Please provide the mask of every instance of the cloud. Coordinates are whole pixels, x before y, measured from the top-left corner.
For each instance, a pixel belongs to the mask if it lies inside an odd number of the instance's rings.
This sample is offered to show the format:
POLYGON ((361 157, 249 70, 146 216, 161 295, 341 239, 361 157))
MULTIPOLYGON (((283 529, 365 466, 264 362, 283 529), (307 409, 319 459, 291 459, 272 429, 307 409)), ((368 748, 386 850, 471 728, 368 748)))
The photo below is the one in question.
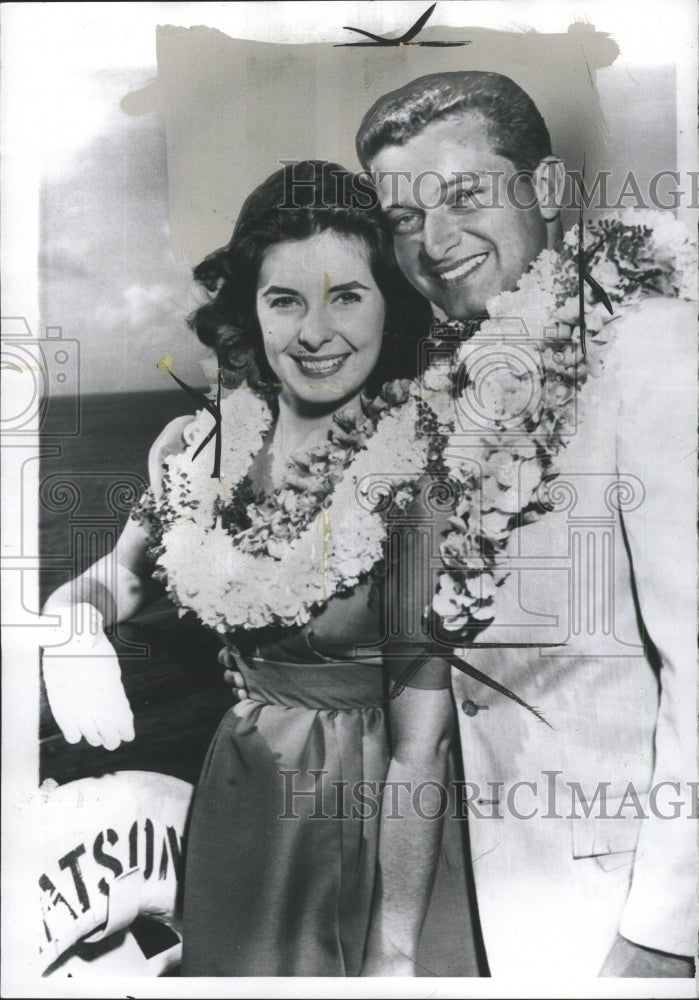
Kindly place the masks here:
POLYGON ((105 115, 85 118, 85 140, 63 159, 62 168, 45 173, 41 195, 40 288, 42 322, 62 327, 65 337, 80 341, 80 391, 86 394, 170 388, 173 381, 156 370, 157 361, 166 353, 175 356, 177 373, 187 381, 204 384, 196 359, 206 350, 186 326, 186 318, 202 299, 189 266, 175 259, 170 243, 164 122, 157 114, 134 119, 118 111, 118 97, 128 91, 133 75, 113 73, 106 87, 99 74, 94 74, 94 96, 106 100, 105 115))
POLYGON ((126 335, 146 336, 155 331, 172 331, 183 325, 189 313, 201 301, 187 272, 177 283, 131 284, 124 291, 120 301, 99 304, 93 314, 93 321, 104 334, 115 333, 126 335))
POLYGON ((187 268, 177 282, 131 283, 116 300, 99 303, 87 319, 91 334, 83 336, 83 343, 90 346, 92 360, 86 375, 92 385, 102 382, 108 369, 112 392, 118 388, 171 388, 171 382, 156 370, 157 363, 166 353, 175 356, 175 372, 187 381, 202 384, 202 374, 197 361, 208 352, 186 325, 187 316, 204 299, 190 278, 187 268))

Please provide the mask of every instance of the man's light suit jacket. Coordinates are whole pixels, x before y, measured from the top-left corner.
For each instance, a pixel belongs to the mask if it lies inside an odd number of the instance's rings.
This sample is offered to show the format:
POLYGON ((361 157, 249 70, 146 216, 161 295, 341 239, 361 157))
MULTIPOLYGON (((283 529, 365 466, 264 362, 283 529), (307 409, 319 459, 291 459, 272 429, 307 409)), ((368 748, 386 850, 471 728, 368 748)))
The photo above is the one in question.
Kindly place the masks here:
MULTIPOLYGON (((588 347, 592 358, 606 349, 604 368, 580 390, 575 430, 556 462, 557 477, 546 484, 553 510, 513 533, 508 543, 509 579, 497 590, 494 621, 461 656, 543 713, 546 725, 510 700, 452 667, 465 774, 472 859, 481 922, 491 973, 597 974, 617 932, 634 943, 671 953, 694 954, 696 938, 696 784, 695 553, 695 305, 659 297, 643 300, 614 321, 615 336, 607 348, 588 347)), ((468 431, 469 415, 461 415, 462 426, 468 431)))

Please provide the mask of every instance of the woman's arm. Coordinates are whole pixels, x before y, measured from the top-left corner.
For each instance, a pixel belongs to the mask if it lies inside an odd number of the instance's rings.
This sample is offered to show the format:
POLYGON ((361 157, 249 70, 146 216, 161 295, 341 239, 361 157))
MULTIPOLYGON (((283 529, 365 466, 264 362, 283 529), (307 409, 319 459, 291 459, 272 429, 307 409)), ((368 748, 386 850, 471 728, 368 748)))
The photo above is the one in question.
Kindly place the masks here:
POLYGON ((82 604, 90 605, 97 609, 107 627, 131 618, 156 597, 159 588, 150 577, 151 569, 147 555, 148 537, 144 527, 129 519, 112 552, 100 559, 79 576, 56 589, 48 598, 44 607, 44 614, 58 613, 82 604))
POLYGON ((120 666, 116 652, 104 632, 104 628, 129 618, 144 606, 155 593, 155 586, 147 575, 147 533, 130 519, 112 552, 101 559, 77 578, 61 586, 49 596, 43 613, 59 619, 43 648, 42 666, 47 695, 52 713, 67 742, 76 744, 83 736, 89 744, 114 750, 124 741, 134 740, 133 715, 122 684, 120 666))
POLYGON ((441 839, 442 824, 447 805, 447 761, 455 724, 450 688, 431 690, 408 687, 390 703, 390 723, 392 752, 382 804, 379 850, 379 871, 363 976, 414 975, 418 941, 434 882, 441 839))
MULTIPOLYGON (((149 536, 144 527, 129 519, 113 550, 76 578, 61 586, 48 597, 43 613, 53 619, 43 649, 42 665, 47 694, 52 713, 66 740, 74 744, 84 737, 90 745, 116 749, 122 740, 134 740, 133 716, 121 680, 121 670, 116 652, 103 630, 134 616, 157 596, 160 587, 151 578, 151 567, 148 555, 149 536)), ((181 428, 192 418, 180 418, 167 426, 150 450, 149 461, 152 482, 158 487, 163 457, 182 447, 181 428)))

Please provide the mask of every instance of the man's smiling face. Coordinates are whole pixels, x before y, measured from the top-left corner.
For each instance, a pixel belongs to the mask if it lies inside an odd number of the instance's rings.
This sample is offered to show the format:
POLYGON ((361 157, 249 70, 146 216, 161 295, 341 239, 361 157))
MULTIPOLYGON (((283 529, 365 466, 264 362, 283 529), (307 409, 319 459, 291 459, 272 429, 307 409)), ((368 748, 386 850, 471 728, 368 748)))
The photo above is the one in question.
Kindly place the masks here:
POLYGON ((375 155, 370 165, 375 175, 381 205, 391 224, 397 261, 410 282, 449 318, 463 320, 484 314, 486 301, 503 290, 512 290, 529 265, 546 245, 546 230, 530 178, 520 175, 512 162, 494 151, 483 116, 464 112, 431 124, 404 144, 385 146, 375 155))

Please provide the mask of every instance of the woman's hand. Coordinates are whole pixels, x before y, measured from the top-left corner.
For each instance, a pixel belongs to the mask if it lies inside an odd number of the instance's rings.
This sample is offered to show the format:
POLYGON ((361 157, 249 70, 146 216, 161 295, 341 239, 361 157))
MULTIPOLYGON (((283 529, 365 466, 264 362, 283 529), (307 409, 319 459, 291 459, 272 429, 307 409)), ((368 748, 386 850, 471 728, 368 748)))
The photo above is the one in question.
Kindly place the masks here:
MULTIPOLYGON (((50 707, 55 720, 67 742, 75 745, 83 736, 90 745, 115 750, 122 741, 132 741, 135 736, 132 712, 121 679, 121 670, 115 650, 102 630, 102 615, 94 608, 84 605, 91 627, 79 632, 70 630, 65 624, 56 628, 52 646, 45 646, 42 659, 44 680, 50 707)), ((72 620, 73 608, 49 610, 49 613, 62 613, 64 622, 72 620)))

